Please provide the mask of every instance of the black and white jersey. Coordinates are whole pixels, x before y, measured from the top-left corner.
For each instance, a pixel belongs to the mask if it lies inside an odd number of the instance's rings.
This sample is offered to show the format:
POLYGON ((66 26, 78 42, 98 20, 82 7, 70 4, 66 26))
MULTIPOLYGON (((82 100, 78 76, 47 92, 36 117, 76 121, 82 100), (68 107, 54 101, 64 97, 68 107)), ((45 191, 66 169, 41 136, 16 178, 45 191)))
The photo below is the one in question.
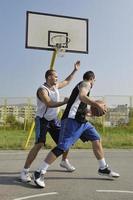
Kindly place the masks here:
MULTIPOLYGON (((69 118, 75 119, 80 122, 86 122, 86 118, 85 117, 87 108, 87 104, 82 102, 81 101, 79 98, 79 85, 83 82, 80 82, 80 84, 79 82, 73 90, 71 94, 68 102, 66 108, 62 117, 62 119, 69 118)), ((89 89, 87 96, 89 96, 90 91, 89 89)))

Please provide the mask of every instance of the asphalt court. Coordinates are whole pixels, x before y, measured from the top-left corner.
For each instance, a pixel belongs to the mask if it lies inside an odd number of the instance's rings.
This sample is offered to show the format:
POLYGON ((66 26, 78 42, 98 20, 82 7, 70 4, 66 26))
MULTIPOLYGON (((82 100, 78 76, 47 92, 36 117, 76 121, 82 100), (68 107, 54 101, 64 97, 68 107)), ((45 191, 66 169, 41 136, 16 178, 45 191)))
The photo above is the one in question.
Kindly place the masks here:
MULTIPOLYGON (((19 175, 22 168, 27 155, 29 151, 0 151, 0 199, 5 200, 21 200, 25 199, 42 200, 58 200, 88 200, 86 199, 93 200, 129 200, 133 200, 133 175, 132 171, 133 167, 133 150, 105 150, 105 154, 106 160, 110 167, 116 171, 120 173, 120 178, 116 179, 112 179, 103 177, 97 174, 98 165, 97 161, 94 156, 92 150, 70 150, 69 158, 72 164, 76 167, 76 171, 72 173, 66 171, 59 166, 60 158, 57 159, 49 169, 46 175, 45 182, 47 186, 43 189, 37 188, 33 181, 29 184, 22 183, 19 178, 19 175)), ((34 162, 31 168, 31 173, 33 172, 46 155, 48 152, 48 150, 41 150, 37 158, 34 162)))

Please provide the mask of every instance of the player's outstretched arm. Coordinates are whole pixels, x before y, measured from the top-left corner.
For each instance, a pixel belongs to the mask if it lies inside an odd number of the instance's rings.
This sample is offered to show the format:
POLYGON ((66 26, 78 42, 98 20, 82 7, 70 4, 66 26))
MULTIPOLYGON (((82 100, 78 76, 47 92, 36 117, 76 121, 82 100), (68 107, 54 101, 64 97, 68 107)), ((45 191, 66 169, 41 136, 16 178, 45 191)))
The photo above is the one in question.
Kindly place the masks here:
POLYGON ((74 63, 74 69, 70 75, 63 81, 58 83, 57 86, 59 89, 60 89, 68 85, 74 77, 75 73, 79 70, 80 66, 80 61, 78 61, 80 60, 76 61, 76 63, 74 63))

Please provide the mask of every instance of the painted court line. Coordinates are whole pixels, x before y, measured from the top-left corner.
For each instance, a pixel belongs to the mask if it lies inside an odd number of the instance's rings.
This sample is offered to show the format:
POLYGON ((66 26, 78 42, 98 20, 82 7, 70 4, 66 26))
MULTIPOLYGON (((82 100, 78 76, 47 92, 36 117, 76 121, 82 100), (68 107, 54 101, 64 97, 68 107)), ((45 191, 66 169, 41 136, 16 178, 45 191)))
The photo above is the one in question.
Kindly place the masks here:
POLYGON ((133 191, 129 191, 119 190, 96 190, 96 192, 100 192, 103 193, 101 192, 106 193, 124 193, 133 194, 133 191))
POLYGON ((15 200, 20 200, 29 199, 37 197, 46 196, 51 195, 55 195, 59 193, 55 192, 52 192, 50 193, 45 193, 39 194, 28 196, 18 198, 12 199, 15 200))

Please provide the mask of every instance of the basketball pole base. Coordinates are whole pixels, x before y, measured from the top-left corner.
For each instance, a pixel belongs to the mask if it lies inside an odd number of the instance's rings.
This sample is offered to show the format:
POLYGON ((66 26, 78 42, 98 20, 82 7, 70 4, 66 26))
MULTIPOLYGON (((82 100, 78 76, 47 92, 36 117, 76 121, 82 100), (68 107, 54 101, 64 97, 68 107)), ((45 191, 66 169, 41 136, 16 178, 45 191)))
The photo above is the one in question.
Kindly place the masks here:
MULTIPOLYGON (((31 137, 34 129, 35 127, 35 122, 33 121, 28 135, 26 142, 24 146, 25 151, 27 148, 31 137)), ((51 71, 54 67, 55 60, 57 53, 57 49, 55 49, 52 55, 52 57, 50 67, 51 71)))

